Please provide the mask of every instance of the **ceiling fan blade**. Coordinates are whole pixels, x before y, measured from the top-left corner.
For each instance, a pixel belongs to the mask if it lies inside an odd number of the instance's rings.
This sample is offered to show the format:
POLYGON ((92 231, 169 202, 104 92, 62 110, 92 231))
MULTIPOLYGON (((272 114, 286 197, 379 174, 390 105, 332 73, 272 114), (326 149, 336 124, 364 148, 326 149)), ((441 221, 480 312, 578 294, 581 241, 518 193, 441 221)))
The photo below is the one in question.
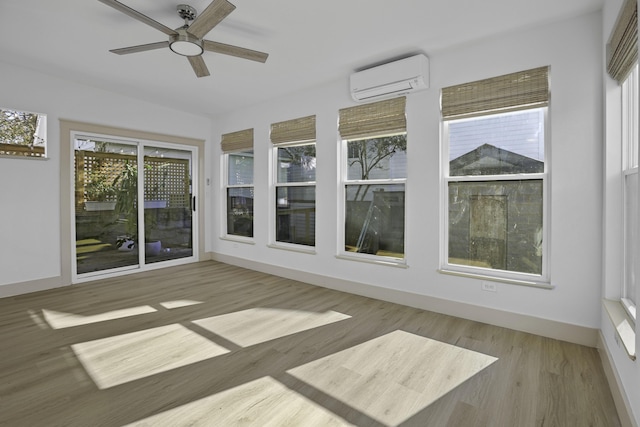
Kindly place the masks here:
POLYGON ((110 52, 121 55, 135 53, 140 52, 162 48, 169 47, 169 41, 162 41, 164 42, 159 42, 147 44, 133 46, 122 48, 110 50, 110 52))
POLYGON ((213 28, 219 23, 235 9, 235 6, 226 0, 213 0, 205 10, 196 17, 192 24, 188 27, 187 31, 191 34, 200 39, 201 39, 213 28))
POLYGON ((123 4, 116 0, 98 0, 101 2, 116 9, 123 13, 148 25, 168 35, 177 35, 176 31, 158 22, 135 10, 123 4))
POLYGON ((207 40, 203 40, 203 46, 204 50, 238 57, 241 58, 265 63, 269 54, 261 52, 239 47, 222 43, 207 40))
POLYGON ((203 56, 189 56, 188 59, 197 77, 202 77, 210 75, 209 71, 202 57, 203 56))

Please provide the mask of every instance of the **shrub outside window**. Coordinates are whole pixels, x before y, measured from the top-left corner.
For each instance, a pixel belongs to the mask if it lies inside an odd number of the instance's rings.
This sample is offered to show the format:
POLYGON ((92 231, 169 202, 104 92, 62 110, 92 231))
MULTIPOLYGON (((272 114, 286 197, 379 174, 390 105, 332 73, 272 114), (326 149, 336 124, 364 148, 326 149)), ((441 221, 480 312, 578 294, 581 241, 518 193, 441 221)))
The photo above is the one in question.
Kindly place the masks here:
POLYGON ((46 115, 9 109, 0 109, 0 156, 11 156, 25 158, 42 158, 46 157, 46 133, 47 135, 46 115))

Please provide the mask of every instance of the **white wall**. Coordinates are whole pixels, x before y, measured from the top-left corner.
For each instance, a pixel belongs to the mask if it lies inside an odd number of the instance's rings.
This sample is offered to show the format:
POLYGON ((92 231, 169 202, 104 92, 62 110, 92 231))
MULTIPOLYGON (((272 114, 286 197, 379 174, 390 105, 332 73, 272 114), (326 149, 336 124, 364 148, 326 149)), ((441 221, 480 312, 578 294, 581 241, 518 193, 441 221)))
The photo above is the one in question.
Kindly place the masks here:
MULTIPOLYGON (((441 52, 427 52, 431 65, 431 89, 407 97, 408 131, 407 243, 405 251, 409 268, 405 269, 337 259, 336 241, 341 229, 337 219, 338 155, 337 109, 354 105, 348 94, 347 77, 327 85, 216 119, 213 140, 219 141, 220 134, 255 127, 255 246, 222 240, 223 220, 220 206, 214 207, 211 248, 216 256, 243 259, 249 263, 279 266, 304 273, 343 279, 386 289, 389 296, 396 290, 541 318, 596 329, 600 326, 601 229, 602 59, 601 13, 597 12, 566 21, 486 40, 441 52), (550 265, 553 291, 498 283, 498 293, 481 292, 479 280, 439 274, 439 173, 439 90, 446 86, 504 74, 545 65, 551 65, 551 219, 552 235, 550 265), (317 114, 317 254, 311 255, 268 248, 268 159, 270 123, 310 115, 317 114)), ((216 173, 213 200, 220 200, 220 177, 216 173)), ((213 155, 214 166, 219 166, 220 147, 215 143, 213 155)))
POLYGON ((24 286, 25 291, 68 284, 61 282, 60 223, 60 132, 59 119, 64 119, 165 134, 208 140, 211 133, 210 120, 161 107, 111 93, 51 77, 4 63, 0 63, 0 79, 1 107, 30 111, 47 114, 48 128, 47 160, 31 160, 7 158, 0 158, 0 297, 17 292, 15 286, 2 286, 26 282, 44 281, 35 288, 24 286))

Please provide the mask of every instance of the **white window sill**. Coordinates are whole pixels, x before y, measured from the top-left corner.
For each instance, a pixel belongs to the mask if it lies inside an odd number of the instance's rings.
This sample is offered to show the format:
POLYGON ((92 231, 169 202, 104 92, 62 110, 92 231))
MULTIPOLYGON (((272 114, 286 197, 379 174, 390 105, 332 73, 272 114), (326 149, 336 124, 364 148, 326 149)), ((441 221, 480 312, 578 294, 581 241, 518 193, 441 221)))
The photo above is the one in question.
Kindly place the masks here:
POLYGON ((636 307, 634 303, 630 300, 626 298, 622 298, 621 303, 627 314, 631 319, 633 323, 634 328, 635 330, 636 316, 636 307))
POLYGON ((490 281, 504 283, 550 290, 556 288, 552 284, 548 283, 501 277, 493 276, 476 273, 465 272, 443 268, 438 270, 439 273, 444 274, 465 277, 474 279, 490 281))
POLYGON ((220 239, 237 243, 241 243, 246 244, 255 245, 255 242, 253 238, 244 237, 240 236, 228 235, 223 235, 225 236, 220 236, 220 239))
POLYGON ((315 247, 308 246, 302 245, 291 244, 279 243, 273 243, 266 245, 270 248, 284 250, 294 252, 310 254, 315 255, 316 253, 315 247))
POLYGON ((352 255, 345 253, 337 255, 336 254, 336 258, 345 260, 362 262, 372 264, 388 266, 400 268, 409 268, 409 267, 404 259, 391 258, 375 256, 364 256, 352 255))
POLYGON ((603 305, 608 314, 611 321, 616 330, 618 337, 631 360, 636 360, 635 333, 634 323, 625 310, 620 301, 614 300, 603 299, 603 305))

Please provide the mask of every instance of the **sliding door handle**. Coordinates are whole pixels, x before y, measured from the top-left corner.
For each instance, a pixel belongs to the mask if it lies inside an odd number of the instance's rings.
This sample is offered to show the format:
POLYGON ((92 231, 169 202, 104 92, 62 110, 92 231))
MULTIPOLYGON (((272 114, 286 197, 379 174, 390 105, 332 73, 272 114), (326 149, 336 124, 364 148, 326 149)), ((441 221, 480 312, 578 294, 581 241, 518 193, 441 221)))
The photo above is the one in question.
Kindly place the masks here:
POLYGON ((195 212, 196 210, 196 196, 192 196, 192 211, 195 212))

